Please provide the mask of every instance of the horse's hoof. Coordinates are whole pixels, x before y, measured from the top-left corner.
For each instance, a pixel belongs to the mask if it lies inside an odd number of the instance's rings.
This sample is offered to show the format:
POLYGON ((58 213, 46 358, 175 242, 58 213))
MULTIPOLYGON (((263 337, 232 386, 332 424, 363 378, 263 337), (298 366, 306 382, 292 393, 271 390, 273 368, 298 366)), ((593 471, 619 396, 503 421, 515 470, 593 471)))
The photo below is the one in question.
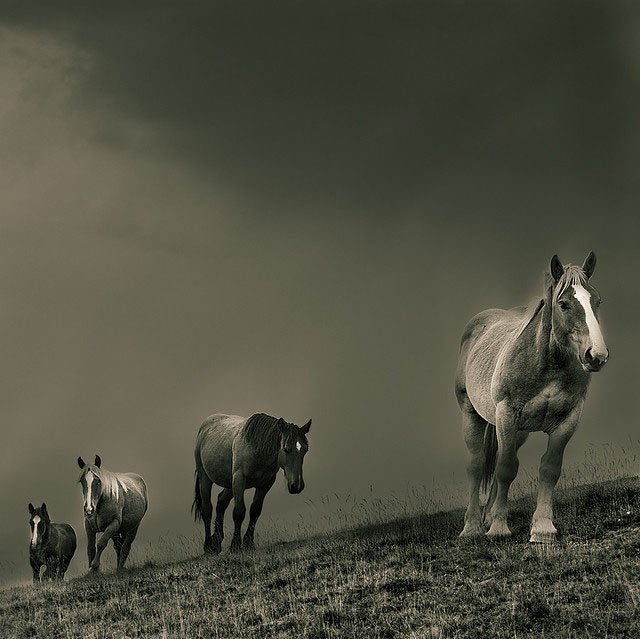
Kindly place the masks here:
POLYGON ((246 551, 253 551, 255 548, 255 546, 253 542, 244 542, 243 546, 243 550, 246 551))
POLYGON ((491 526, 485 535, 489 539, 495 541, 501 541, 510 539, 511 535, 511 532, 505 522, 501 522, 497 520, 494 520, 491 526))
POLYGON ((555 543, 557 538, 557 534, 550 532, 532 532, 529 541, 530 543, 547 545, 551 545, 555 543))
POLYGON ((216 545, 213 544, 209 545, 205 545, 204 548, 204 553, 205 555, 210 554, 219 554, 221 551, 221 545, 216 545))
POLYGON ((485 533, 485 529, 481 525, 477 524, 465 524, 465 525, 462 531, 459 535, 459 539, 472 539, 482 537, 485 533))

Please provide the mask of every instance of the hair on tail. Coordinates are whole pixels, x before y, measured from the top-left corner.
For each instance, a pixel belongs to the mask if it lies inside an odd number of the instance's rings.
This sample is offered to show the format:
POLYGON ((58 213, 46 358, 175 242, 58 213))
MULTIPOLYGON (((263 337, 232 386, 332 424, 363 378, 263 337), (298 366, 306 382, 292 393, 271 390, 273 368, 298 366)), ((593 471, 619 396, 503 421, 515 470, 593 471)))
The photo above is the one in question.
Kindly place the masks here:
POLYGON ((494 476, 496 465, 498 445, 495 425, 487 423, 485 430, 483 446, 484 454, 484 470, 481 484, 482 490, 486 493, 491 485, 494 476))
POLYGON ((194 517, 194 521, 202 521, 202 498, 200 493, 199 484, 199 479, 198 470, 196 467, 195 474, 195 494, 191 509, 191 512, 194 517))

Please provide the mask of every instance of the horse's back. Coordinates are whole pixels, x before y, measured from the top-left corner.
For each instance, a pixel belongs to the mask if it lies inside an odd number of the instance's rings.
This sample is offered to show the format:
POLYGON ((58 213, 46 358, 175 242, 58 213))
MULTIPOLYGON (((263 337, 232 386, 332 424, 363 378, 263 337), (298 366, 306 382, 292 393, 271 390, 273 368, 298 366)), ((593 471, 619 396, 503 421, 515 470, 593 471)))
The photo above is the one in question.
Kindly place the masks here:
POLYGON ((195 452, 196 468, 202 468, 211 481, 222 487, 231 488, 233 460, 233 442, 246 422, 246 418, 234 415, 214 414, 207 418, 200 427, 197 438, 195 452))
POLYGON ((57 536, 59 550, 62 555, 70 558, 75 552, 77 545, 77 538, 75 530, 70 524, 64 523, 52 523, 51 525, 52 529, 56 531, 56 538, 57 536))
POLYGON ((489 423, 495 423, 495 406, 491 393, 491 383, 501 351, 520 328, 526 313, 526 306, 510 309, 488 309, 474 316, 468 323, 463 332, 456 376, 456 394, 461 408, 468 399, 476 412, 489 423))
POLYGON ((124 501, 121 530, 124 532, 138 526, 148 507, 148 495, 146 483, 141 475, 134 473, 118 473, 118 478, 124 493, 124 501))

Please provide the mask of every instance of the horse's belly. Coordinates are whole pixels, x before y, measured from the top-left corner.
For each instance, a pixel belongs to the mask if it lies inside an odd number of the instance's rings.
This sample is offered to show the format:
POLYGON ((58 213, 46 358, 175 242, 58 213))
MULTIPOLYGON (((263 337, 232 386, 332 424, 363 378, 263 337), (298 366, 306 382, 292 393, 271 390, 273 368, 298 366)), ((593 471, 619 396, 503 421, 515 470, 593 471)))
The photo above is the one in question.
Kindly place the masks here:
POLYGON ((233 459, 232 446, 224 438, 210 437, 201 445, 200 457, 202 465, 207 475, 212 482, 222 487, 232 488, 232 469, 233 459))

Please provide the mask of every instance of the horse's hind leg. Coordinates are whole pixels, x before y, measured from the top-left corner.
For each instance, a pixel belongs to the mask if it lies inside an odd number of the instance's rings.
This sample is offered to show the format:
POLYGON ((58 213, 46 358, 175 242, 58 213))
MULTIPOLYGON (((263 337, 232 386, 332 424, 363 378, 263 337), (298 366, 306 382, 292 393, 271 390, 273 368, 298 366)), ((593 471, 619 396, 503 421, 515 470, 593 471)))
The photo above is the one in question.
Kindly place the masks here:
POLYGON ((120 532, 112 537, 113 545, 116 553, 117 561, 117 565, 119 565, 121 552, 123 541, 123 537, 120 532))
POLYGON ((234 533, 231 544, 231 550, 236 553, 242 549, 241 527, 246 513, 246 509, 244 501, 245 479, 241 471, 236 471, 233 476, 232 485, 232 489, 234 501, 233 517, 234 523, 234 533))
POLYGON ((262 487, 256 488, 253 500, 250 509, 250 517, 248 526, 243 541, 243 548, 249 550, 254 548, 254 536, 255 526, 262 511, 263 503, 267 493, 273 485, 275 481, 275 476, 269 483, 262 487))
POLYGON ((216 517, 213 536, 209 547, 211 552, 219 553, 221 550, 221 545, 224 538, 224 515, 233 496, 232 490, 228 488, 224 488, 218 495, 216 507, 216 517))
POLYGON ((466 396, 460 403, 463 417, 463 433, 469 454, 467 466, 467 473, 469 489, 468 504, 465 514, 463 530, 460 535, 462 537, 483 535, 485 531, 483 526, 479 495, 485 467, 484 444, 484 436, 487 423, 474 409, 469 400, 466 396))
POLYGON ((198 485, 201 501, 201 510, 205 536, 204 543, 204 552, 209 553, 214 551, 212 543, 211 532, 211 525, 213 508, 211 500, 212 482, 202 468, 198 473, 198 485))
POLYGON ((117 568, 118 572, 122 570, 127 559, 133 542, 137 534, 138 529, 137 525, 134 529, 128 532, 121 536, 120 547, 120 552, 118 556, 117 568))

